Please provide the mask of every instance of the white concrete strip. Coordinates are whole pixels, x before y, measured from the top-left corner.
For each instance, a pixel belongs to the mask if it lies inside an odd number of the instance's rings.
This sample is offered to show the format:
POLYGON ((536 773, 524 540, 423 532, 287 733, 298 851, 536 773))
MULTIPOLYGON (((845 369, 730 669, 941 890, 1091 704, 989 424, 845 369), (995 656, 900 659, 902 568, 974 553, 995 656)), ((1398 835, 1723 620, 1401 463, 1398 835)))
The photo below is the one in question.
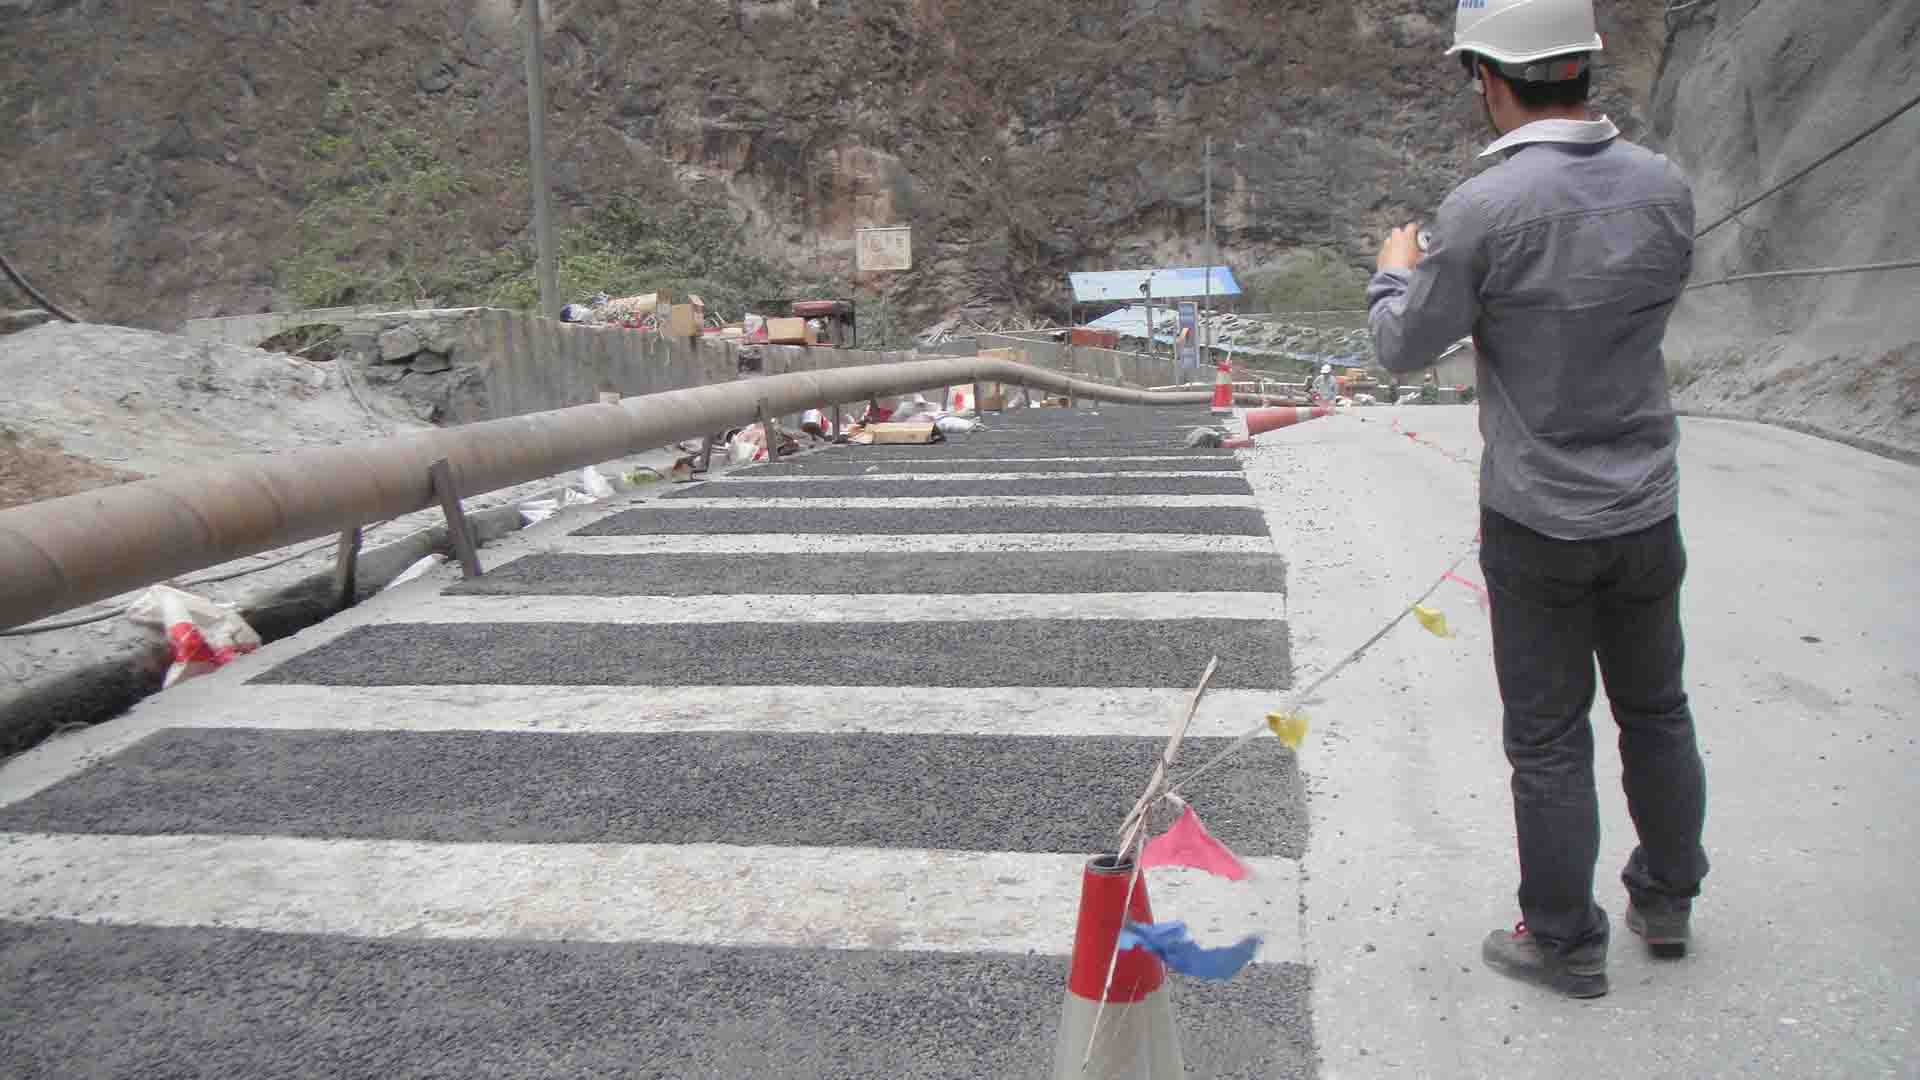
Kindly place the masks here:
MULTIPOLYGON (((1066 954, 1072 948, 1084 856, 847 848, 736 847, 712 845, 451 844, 240 836, 121 836, 0 834, 0 918, 73 920, 114 925, 235 928, 271 932, 439 940, 513 939, 673 943, 695 945, 1066 954)), ((1185 869, 1147 872, 1155 911, 1183 918, 1204 943, 1262 932, 1264 962, 1301 961, 1297 866, 1285 859, 1251 859, 1252 878, 1236 884, 1185 869)))
POLYGON ((1275 546, 1269 536, 1135 533, 1049 533, 854 535, 776 534, 658 535, 636 536, 557 536, 542 549, 561 553, 611 556, 649 554, 777 554, 942 553, 1019 551, 1067 551, 1084 554, 1139 552, 1201 552, 1274 554, 1275 546))
POLYGON ((1235 477, 1240 474, 1219 471, 1055 472, 991 472, 886 473, 876 469, 870 473, 852 474, 776 475, 748 475, 737 478, 744 482, 796 484, 866 480, 881 482, 908 481, 931 482, 990 481, 1013 482, 1041 479, 1060 479, 1083 480, 1133 478, 1177 478, 1181 479, 1235 477))
POLYGON ((792 509, 809 510, 854 509, 886 509, 903 510, 946 508, 999 509, 1011 506, 1046 508, 1258 508, 1254 495, 1068 495, 1048 496, 1008 495, 916 497, 776 498, 677 498, 648 504, 652 507, 669 510, 792 509))
POLYGON ((416 610, 390 605, 364 623, 439 624, 487 623, 502 626, 518 623, 660 624, 755 622, 802 623, 886 623, 1050 619, 1082 620, 1283 619, 1286 599, 1282 593, 1248 592, 1143 593, 855 595, 710 595, 681 597, 566 595, 446 595, 416 610))
MULTIPOLYGON (((1169 468, 1176 468, 1181 464, 1195 460, 1191 455, 1142 453, 1138 454, 1092 454, 1084 456, 1048 457, 985 457, 929 456, 926 460, 945 463, 974 462, 985 464, 1077 462, 1144 461, 1167 462, 1169 468)), ((915 460, 913 457, 867 458, 872 463, 881 463, 891 466, 915 460)), ((1233 470, 1223 470, 1214 474, 1234 475, 1233 470)), ((742 475, 741 479, 756 479, 757 475, 742 475)))
MULTIPOLYGON (((747 731, 789 734, 840 734, 1088 736, 1164 738, 1176 714, 1183 714, 1191 692, 1184 689, 1016 687, 968 688, 884 687, 798 687, 509 686, 483 685, 362 687, 260 684, 243 686, 179 720, 178 726, 274 730, 559 733, 592 734, 747 731)), ((1194 737, 1235 737, 1258 725, 1285 695, 1268 690, 1215 690, 1206 695, 1188 733, 1194 737)))

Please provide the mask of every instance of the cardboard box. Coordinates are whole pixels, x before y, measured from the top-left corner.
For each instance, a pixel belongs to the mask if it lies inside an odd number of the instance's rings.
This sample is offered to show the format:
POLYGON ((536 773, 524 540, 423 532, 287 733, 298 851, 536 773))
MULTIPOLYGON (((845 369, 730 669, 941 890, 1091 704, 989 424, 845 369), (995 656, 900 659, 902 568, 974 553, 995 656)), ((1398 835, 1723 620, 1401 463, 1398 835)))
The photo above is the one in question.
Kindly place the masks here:
POLYGON ((768 343, 804 345, 808 343, 808 328, 804 319, 777 317, 766 319, 767 339, 768 343))
POLYGON ((933 442, 937 434, 936 425, 930 423, 882 423, 869 425, 863 430, 871 435, 873 444, 916 444, 933 442))
POLYGON ((699 323, 694 306, 689 304, 675 304, 669 308, 666 329, 667 336, 681 338, 690 338, 699 334, 699 323))
POLYGON ((1118 349, 1119 336, 1117 331, 1084 327, 1076 327, 1070 331, 1070 343, 1076 346, 1085 346, 1111 350, 1118 349))

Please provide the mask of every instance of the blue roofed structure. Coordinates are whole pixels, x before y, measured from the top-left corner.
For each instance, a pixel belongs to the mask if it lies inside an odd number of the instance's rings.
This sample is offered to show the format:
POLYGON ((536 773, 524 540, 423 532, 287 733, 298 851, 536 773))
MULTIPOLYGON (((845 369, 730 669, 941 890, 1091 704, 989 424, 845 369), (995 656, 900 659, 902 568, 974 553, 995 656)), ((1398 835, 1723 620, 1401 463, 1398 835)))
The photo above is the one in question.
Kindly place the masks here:
POLYGON ((1215 266, 1211 268, 1211 287, 1208 286, 1208 268, 1196 267, 1070 273, 1069 278, 1075 304, 1108 303, 1137 303, 1148 297, 1145 286, 1151 278, 1151 298, 1155 300, 1199 298, 1205 296, 1236 296, 1242 292, 1228 267, 1215 266))

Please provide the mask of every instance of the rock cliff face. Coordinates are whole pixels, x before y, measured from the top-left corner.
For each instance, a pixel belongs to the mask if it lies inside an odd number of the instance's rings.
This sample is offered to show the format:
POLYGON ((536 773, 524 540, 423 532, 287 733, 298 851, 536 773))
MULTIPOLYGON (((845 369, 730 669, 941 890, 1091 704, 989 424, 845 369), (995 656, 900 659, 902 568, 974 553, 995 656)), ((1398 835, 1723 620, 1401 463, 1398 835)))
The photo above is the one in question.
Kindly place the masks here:
MULTIPOLYGON (((1202 257, 1202 138, 1214 136, 1216 215, 1222 258, 1248 272, 1301 247, 1327 248, 1361 264, 1385 227, 1429 210, 1468 171, 1483 134, 1458 70, 1441 59, 1454 9, 1450 0, 1073 0, 1069 4, 986 0, 548 0, 546 47, 555 192, 563 224, 618 191, 665 203, 697 197, 725 201, 747 221, 753 244, 810 271, 850 278, 855 226, 912 224, 916 269, 860 283, 891 294, 922 320, 966 304, 1064 315, 1066 271, 1200 261, 1202 257)), ((0 238, 48 290, 97 318, 164 326, 190 316, 258 311, 274 303, 291 223, 314 197, 305 179, 359 123, 424 133, 460 182, 339 250, 344 263, 512 256, 526 247, 525 112, 516 0, 0 0, 0 190, 0 238)), ((1600 74, 1601 105, 1635 136, 1660 47, 1662 0, 1620 0, 1599 5, 1611 53, 1600 74)))
MULTIPOLYGON (((1711 0, 1677 13, 1654 103, 1654 138, 1691 177, 1702 226, 1786 178, 1920 94, 1920 4, 1879 0, 1831 0, 1817 5, 1745 0, 1711 0)), ((1667 351, 1681 406, 1790 421, 1920 451, 1920 270, 1747 282, 1692 291, 1676 313, 1667 351)), ((1696 248, 1697 282, 1756 272, 1920 259, 1920 112, 1917 107, 1859 145, 1705 237, 1696 248)))

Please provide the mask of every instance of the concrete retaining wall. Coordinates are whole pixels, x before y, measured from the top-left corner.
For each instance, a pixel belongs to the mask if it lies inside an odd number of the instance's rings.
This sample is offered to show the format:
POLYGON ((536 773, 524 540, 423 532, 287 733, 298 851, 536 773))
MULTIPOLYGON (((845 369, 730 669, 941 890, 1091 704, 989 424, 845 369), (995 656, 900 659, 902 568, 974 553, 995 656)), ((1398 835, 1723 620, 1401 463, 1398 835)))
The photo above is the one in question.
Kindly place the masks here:
POLYGON ((431 310, 423 306, 410 307, 387 304, 328 308, 187 320, 181 334, 192 340, 243 346, 255 346, 287 330, 308 325, 344 325, 351 322, 360 322, 386 313, 431 310))
MULTIPOLYGON (((342 327, 339 357, 354 365, 371 387, 401 398, 420 418, 446 424, 512 416, 595 402, 604 391, 631 397, 741 378, 738 347, 709 339, 678 339, 622 328, 563 323, 518 311, 484 308, 403 310, 347 308, 193 321, 188 332, 201 340, 253 344, 300 325, 328 324, 342 327), (396 352, 391 343, 398 338, 408 345, 396 352), (405 326, 415 334, 391 333, 405 326)), ((1148 387, 1176 382, 1180 376, 1171 359, 1024 338, 984 335, 976 340, 980 348, 1009 348, 1016 360, 1107 384, 1148 387)), ((912 360, 913 352, 760 345, 760 372, 770 375, 912 360)))
POLYGON ((661 335, 622 328, 567 324, 514 311, 482 308, 472 313, 453 354, 456 363, 478 367, 486 388, 489 417, 498 418, 595 402, 603 390, 633 396, 729 381, 737 376, 735 352, 717 342, 669 339, 661 335))

